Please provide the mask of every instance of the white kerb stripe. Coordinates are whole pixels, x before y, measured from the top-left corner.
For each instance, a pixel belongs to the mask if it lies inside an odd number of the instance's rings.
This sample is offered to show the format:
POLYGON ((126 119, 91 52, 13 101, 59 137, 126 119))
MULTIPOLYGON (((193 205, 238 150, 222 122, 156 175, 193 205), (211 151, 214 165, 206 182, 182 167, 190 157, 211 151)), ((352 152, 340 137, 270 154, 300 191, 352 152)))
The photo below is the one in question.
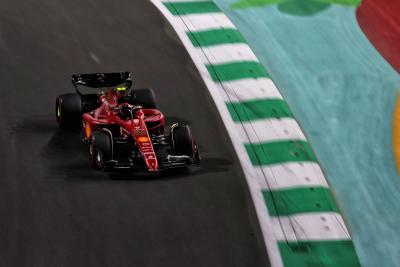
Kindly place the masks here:
POLYGON ((291 118, 283 118, 279 119, 275 118, 269 118, 267 119, 261 119, 252 121, 237 123, 237 129, 240 135, 246 138, 244 142, 258 143, 267 142, 271 142, 283 140, 307 140, 303 133, 301 129, 295 119, 291 118))
POLYGON ((270 165, 270 166, 255 167, 255 176, 258 181, 259 186, 262 188, 271 190, 286 189, 301 187, 324 187, 328 188, 328 184, 320 167, 319 164, 312 162, 289 162, 287 163, 270 165))
POLYGON ((249 61, 254 61, 259 62, 256 56, 247 44, 236 43, 234 44, 224 44, 207 47, 197 48, 199 54, 200 54, 204 64, 221 64, 234 62, 249 61))
POLYGON ((277 217, 272 219, 274 227, 274 234, 280 234, 285 233, 285 235, 280 236, 276 235, 277 240, 286 240, 290 241, 305 240, 345 240, 350 239, 350 235, 340 214, 331 212, 325 212, 323 213, 310 213, 291 215, 293 216, 277 217))
POLYGON ((194 14, 181 16, 181 18, 187 27, 190 32, 202 31, 218 29, 224 28, 231 29, 236 29, 235 27, 225 14, 219 12, 217 13, 194 14))
POLYGON ((225 102, 235 102, 251 100, 271 98, 282 99, 281 95, 270 78, 247 78, 233 81, 226 81, 221 84, 216 82, 215 85, 221 89, 221 96, 225 102))

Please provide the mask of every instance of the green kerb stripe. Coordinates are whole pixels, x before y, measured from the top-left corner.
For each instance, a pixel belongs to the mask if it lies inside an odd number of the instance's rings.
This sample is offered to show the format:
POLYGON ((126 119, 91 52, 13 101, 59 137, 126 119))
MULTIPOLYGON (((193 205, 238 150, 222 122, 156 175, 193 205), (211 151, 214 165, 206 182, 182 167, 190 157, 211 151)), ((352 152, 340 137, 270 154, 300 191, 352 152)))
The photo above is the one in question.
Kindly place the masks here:
POLYGON ((246 43, 243 37, 237 30, 233 29, 214 29, 216 30, 211 30, 192 32, 188 32, 187 34, 192 43, 196 47, 203 47, 221 44, 238 43, 246 43))
POLYGON ((292 118, 293 115, 288 106, 286 102, 280 99, 258 99, 260 100, 255 100, 239 102, 229 103, 226 104, 232 118, 236 122, 242 122, 255 120, 269 118, 279 118, 288 117, 292 118))
POLYGON ((252 163, 255 166, 275 164, 279 163, 292 162, 311 161, 315 162, 317 161, 313 152, 310 146, 306 141, 296 140, 290 140, 288 141, 277 141, 273 142, 245 144, 245 147, 252 163))
POLYGON ((207 64, 206 66, 211 76, 214 81, 228 81, 247 78, 254 78, 265 77, 269 78, 269 76, 262 65, 260 63, 251 61, 244 61, 240 62, 236 62, 220 64, 207 64))
POLYGON ((302 213, 315 212, 339 212, 337 205, 333 196, 329 189, 324 187, 309 187, 307 188, 297 188, 281 190, 275 190, 271 191, 267 190, 263 190, 262 193, 270 216, 285 216, 302 213))
POLYGON ((357 267, 361 266, 359 261, 353 244, 351 240, 330 240, 328 241, 308 241, 286 242, 282 241, 278 242, 280 253, 285 267, 294 267, 292 266, 301 267, 317 266, 332 267, 357 267))
POLYGON ((217 7, 213 1, 196 1, 192 2, 167 2, 163 3, 173 15, 180 15, 193 14, 206 13, 217 12, 221 12, 221 10, 217 7))

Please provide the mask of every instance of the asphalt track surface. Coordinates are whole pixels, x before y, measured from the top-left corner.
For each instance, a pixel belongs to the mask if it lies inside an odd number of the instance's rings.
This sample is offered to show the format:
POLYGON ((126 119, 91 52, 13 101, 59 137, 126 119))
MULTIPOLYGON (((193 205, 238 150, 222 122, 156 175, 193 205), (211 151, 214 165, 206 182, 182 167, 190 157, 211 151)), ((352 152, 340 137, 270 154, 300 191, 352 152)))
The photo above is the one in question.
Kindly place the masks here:
POLYGON ((0 183, 0 266, 269 266, 256 216, 244 177, 233 149, 213 102, 186 52, 170 27, 152 4, 146 1, 98 1, 25 0, 0 3, 0 114, 1 118, 0 139, 1 178, 0 183), (92 170, 88 165, 86 147, 80 143, 78 132, 63 132, 56 128, 54 118, 54 99, 58 94, 72 91, 69 75, 73 73, 117 71, 128 70, 135 74, 135 87, 153 87, 159 99, 159 108, 164 111, 168 122, 177 121, 190 124, 197 139, 204 159, 201 166, 186 172, 168 174, 160 177, 122 174, 113 176, 92 170))

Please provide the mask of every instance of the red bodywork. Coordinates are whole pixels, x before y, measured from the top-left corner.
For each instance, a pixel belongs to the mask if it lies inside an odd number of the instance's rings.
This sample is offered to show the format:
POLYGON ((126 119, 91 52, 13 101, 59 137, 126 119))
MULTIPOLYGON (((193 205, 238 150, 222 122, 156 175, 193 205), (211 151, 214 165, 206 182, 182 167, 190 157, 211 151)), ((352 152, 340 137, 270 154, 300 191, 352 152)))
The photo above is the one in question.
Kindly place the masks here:
POLYGON ((358 8, 356 13, 358 22, 361 28, 369 40, 387 61, 400 73, 400 18, 399 14, 400 8, 400 0, 363 0, 358 8))
POLYGON ((118 113, 118 108, 122 105, 130 105, 126 103, 119 104, 118 100, 121 96, 113 90, 109 89, 106 94, 99 97, 101 104, 96 110, 82 115, 83 126, 83 130, 86 140, 90 141, 94 130, 103 128, 104 126, 115 125, 120 126, 120 135, 123 137, 132 137, 135 143, 131 145, 136 145, 143 158, 147 168, 150 171, 158 171, 158 162, 154 148, 149 135, 153 133, 158 134, 163 132, 164 124, 164 116, 158 109, 144 109, 140 108, 136 110, 133 118, 125 119, 121 119, 118 113))

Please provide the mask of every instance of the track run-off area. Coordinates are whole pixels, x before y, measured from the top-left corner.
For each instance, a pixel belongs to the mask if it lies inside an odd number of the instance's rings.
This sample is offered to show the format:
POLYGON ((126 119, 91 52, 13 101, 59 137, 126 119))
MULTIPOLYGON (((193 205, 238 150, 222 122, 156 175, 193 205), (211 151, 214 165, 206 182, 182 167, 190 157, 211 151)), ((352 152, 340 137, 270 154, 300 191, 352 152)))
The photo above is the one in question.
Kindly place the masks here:
POLYGON ((148 1, 90 1, 29 0, 0 3, 0 76, 2 95, 0 99, 0 113, 2 120, 0 131, 0 157, 2 161, 0 178, 0 266, 218 266, 269 266, 266 250, 244 175, 223 123, 212 99, 200 76, 174 31, 154 5, 148 1), (87 149, 80 141, 78 132, 64 132, 57 129, 54 117, 54 102, 57 95, 73 91, 69 76, 74 73, 107 72, 132 71, 134 79, 134 87, 152 87, 157 95, 160 110, 164 112, 168 123, 177 122, 190 124, 200 147, 203 159, 200 166, 185 172, 171 173, 156 177, 123 174, 113 175, 92 170, 88 165, 87 149))
POLYGON ((362 266, 398 266, 400 253, 399 224, 400 179, 396 169, 396 163, 393 152, 397 143, 392 141, 392 133, 395 107, 400 81, 400 76, 396 69, 399 64, 399 2, 395 0, 348 0, 338 1, 330 0, 322 1, 304 0, 300 1, 280 0, 215 0, 216 5, 222 9, 242 34, 271 76, 301 126, 317 157, 335 194, 348 225, 362 266))
POLYGON ((312 265, 331 266, 359 266, 359 262, 338 205, 321 170, 316 157, 289 107, 272 81, 270 75, 261 64, 243 37, 230 20, 213 1, 169 1, 152 0, 173 25, 199 70, 221 114, 240 159, 256 209, 270 261, 272 266, 308 266, 312 265))

